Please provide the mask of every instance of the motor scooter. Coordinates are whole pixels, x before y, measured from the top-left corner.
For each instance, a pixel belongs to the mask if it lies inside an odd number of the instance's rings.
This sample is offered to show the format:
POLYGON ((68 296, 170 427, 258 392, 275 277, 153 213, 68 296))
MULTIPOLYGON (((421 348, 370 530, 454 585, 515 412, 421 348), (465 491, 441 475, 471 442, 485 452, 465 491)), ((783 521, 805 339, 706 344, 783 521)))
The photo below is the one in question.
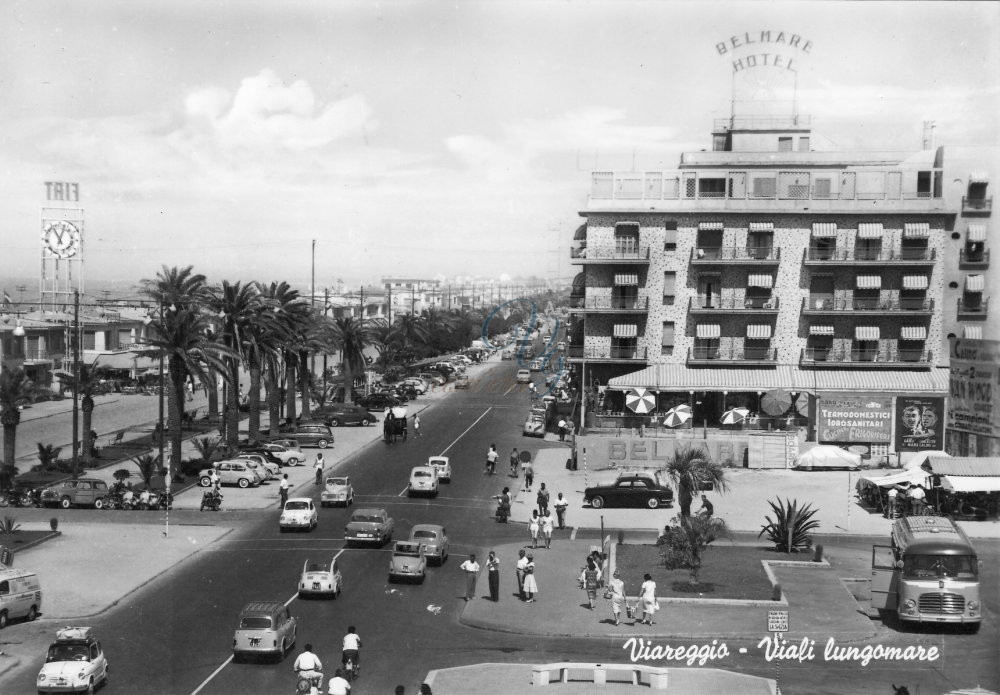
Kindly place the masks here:
POLYGON ((503 499, 502 495, 497 495, 493 498, 499 501, 496 510, 495 515, 497 523, 507 523, 510 513, 510 505, 503 499))
POLYGON ((322 682, 323 678, 322 674, 311 678, 301 676, 298 671, 296 672, 297 678, 295 695, 319 695, 322 691, 322 682))
POLYGON ((208 490, 203 493, 203 497, 201 502, 200 511, 207 509, 211 511, 220 511, 223 496, 218 490, 208 490))

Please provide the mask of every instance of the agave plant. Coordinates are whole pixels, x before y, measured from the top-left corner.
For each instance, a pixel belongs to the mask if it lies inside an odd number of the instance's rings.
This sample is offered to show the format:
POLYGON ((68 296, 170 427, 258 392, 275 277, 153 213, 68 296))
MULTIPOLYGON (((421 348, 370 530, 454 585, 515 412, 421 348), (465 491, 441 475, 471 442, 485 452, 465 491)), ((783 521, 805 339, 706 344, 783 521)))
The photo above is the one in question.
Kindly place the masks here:
POLYGON ((767 523, 757 537, 765 535, 775 544, 776 550, 789 553, 807 550, 811 547, 812 543, 810 532, 819 527, 819 522, 812 518, 818 510, 813 510, 809 504, 799 507, 796 500, 783 500, 778 497, 777 502, 768 501, 775 515, 774 521, 769 515, 765 517, 767 523))

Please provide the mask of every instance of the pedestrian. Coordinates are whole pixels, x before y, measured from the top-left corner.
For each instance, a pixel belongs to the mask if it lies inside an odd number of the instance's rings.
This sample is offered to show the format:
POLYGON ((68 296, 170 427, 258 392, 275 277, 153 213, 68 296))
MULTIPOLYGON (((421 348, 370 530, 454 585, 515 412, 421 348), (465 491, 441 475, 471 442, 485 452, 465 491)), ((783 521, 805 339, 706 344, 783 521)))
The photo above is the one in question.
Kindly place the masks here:
POLYGON ((568 505, 568 501, 564 498, 563 493, 557 493, 557 499, 553 504, 556 512, 558 523, 558 529, 565 529, 565 515, 568 505))
POLYGON ((218 472, 218 465, 217 463, 213 465, 212 471, 210 475, 211 486, 215 492, 218 492, 221 483, 221 479, 218 472))
POLYGON ((897 486, 892 486, 888 492, 886 510, 886 518, 891 519, 895 519, 898 493, 897 486))
POLYGON ((613 577, 608 584, 608 587, 605 596, 610 598, 615 625, 619 625, 622 605, 625 601, 625 592, 624 583, 620 576, 620 571, 616 568, 613 573, 613 577))
POLYGON ((527 554, 527 562, 525 566, 524 591, 525 595, 525 602, 531 603, 535 601, 534 595, 539 591, 535 577, 535 564, 532 554, 527 554))
POLYGON ((714 507, 705 494, 701 495, 702 502, 702 506, 699 511, 699 515, 708 518, 712 518, 714 511, 714 507))
POLYGON ((192 380, 186 380, 185 383, 186 401, 193 401, 193 393, 194 389, 192 380))
POLYGON ((460 569, 464 571, 466 575, 466 590, 465 601, 475 600, 476 585, 480 566, 476 561, 475 554, 470 554, 469 559, 461 564, 460 569))
POLYGON ((288 480, 288 475, 284 474, 279 487, 279 494, 280 498, 279 507, 283 508, 288 498, 290 484, 288 480))
POLYGON ((518 478, 519 476, 519 470, 520 460, 517 448, 515 447, 512 451, 510 455, 510 473, 511 477, 518 478))
POLYGON ((491 443, 487 456, 485 473, 491 475, 495 474, 496 465, 499 455, 496 450, 496 445, 491 443))
POLYGON ((640 599, 643 614, 641 624, 652 625, 654 614, 658 608, 656 597, 656 585, 650 574, 646 573, 640 590, 640 599))
POLYGON ((545 541, 545 546, 548 550, 551 546, 552 533, 554 528, 554 521, 549 510, 547 508, 541 518, 541 531, 545 541))
POLYGON ((432 691, 430 685, 426 683, 423 683, 419 686, 418 695, 432 695, 432 691))
POLYGON ((565 419, 561 418, 558 423, 559 438, 561 442, 565 442, 566 427, 566 423, 565 419))
POLYGON ((526 599, 524 592, 524 583, 525 569, 528 562, 525 549, 521 548, 518 552, 519 558, 516 564, 516 577, 518 590, 517 594, 522 601, 526 599))
POLYGON ((421 436, 420 431, 420 427, 421 423, 418 414, 415 413, 413 416, 413 420, 414 436, 418 437, 421 436))
POLYGON ((533 472, 533 465, 530 458, 523 463, 523 470, 525 477, 525 490, 530 492, 532 487, 534 475, 533 472))
POLYGON ((325 469, 325 462, 322 453, 317 453, 314 465, 315 473, 315 483, 317 486, 322 484, 323 477, 325 469))
POLYGON ((583 569, 579 578, 579 582, 580 588, 584 589, 588 598, 589 608, 593 611, 598 585, 598 570, 592 558, 588 557, 587 565, 583 569))
POLYGON ((532 549, 537 548, 537 541, 541 522, 537 510, 532 510, 532 516, 529 521, 528 527, 532 540, 532 549))
POLYGON ((546 488, 545 483, 541 483, 536 498, 539 514, 543 515, 547 514, 550 495, 548 490, 546 488))
POLYGON ((495 602, 499 602, 499 575, 500 563, 495 554, 495 551, 490 551, 487 561, 488 582, 491 600, 495 602))
POLYGON ((528 386, 530 398, 533 400, 537 397, 537 390, 535 385, 532 381, 528 386))
POLYGON ((908 491, 908 495, 911 507, 911 513, 918 516, 924 514, 925 500, 925 490, 921 484, 917 484, 908 491))

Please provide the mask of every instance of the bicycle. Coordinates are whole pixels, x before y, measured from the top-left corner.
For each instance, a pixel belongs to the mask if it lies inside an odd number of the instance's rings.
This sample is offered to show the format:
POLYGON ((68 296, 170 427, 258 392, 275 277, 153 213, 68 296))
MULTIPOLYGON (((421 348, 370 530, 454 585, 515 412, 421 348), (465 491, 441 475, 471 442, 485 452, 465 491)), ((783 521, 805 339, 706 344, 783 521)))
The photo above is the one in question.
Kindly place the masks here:
POLYGON ((346 654, 344 658, 343 667, 345 678, 348 682, 355 680, 359 677, 360 667, 355 657, 351 654, 346 654))

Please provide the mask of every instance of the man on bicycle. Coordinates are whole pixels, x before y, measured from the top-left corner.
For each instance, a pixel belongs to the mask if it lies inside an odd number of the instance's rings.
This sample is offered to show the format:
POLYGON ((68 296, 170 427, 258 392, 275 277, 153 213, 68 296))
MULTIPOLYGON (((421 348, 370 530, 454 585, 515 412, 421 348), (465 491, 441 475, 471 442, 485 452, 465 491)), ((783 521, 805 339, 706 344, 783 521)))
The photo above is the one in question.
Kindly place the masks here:
POLYGON ((360 665, 360 656, 361 640, 359 636, 356 632, 355 626, 351 625, 348 630, 343 639, 342 656, 342 664, 346 667, 349 657, 354 665, 354 675, 356 678, 360 665))
POLYGON ((318 679, 318 686, 321 686, 322 672, 322 664, 319 658, 313 653, 311 644, 306 644, 304 650, 296 659, 294 663, 293 668, 299 677, 311 680, 318 679))

